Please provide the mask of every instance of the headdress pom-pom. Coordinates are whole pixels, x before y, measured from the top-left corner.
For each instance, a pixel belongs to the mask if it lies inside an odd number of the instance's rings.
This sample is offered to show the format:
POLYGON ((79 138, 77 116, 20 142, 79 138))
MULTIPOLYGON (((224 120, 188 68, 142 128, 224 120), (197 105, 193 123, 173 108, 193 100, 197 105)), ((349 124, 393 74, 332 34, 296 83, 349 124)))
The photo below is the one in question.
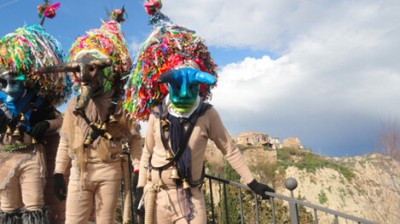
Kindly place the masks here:
POLYGON ((112 20, 118 21, 117 22, 122 24, 125 20, 125 18, 126 14, 125 9, 123 5, 122 9, 115 9, 110 13, 108 13, 109 18, 112 20))
POLYGON ((147 14, 152 15, 153 15, 162 8, 162 4, 161 0, 146 0, 144 4, 145 9, 147 13, 147 14))

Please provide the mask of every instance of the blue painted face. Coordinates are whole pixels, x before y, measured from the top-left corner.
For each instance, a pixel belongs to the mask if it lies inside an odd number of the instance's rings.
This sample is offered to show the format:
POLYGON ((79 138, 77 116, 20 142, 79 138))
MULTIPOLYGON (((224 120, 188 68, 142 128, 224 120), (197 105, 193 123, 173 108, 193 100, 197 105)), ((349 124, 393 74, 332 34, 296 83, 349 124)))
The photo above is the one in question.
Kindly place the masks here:
POLYGON ((23 96, 25 91, 24 82, 24 76, 20 75, 17 76, 8 74, 3 76, 0 79, 1 86, 1 90, 7 95, 5 102, 15 102, 23 96))
POLYGON ((213 84, 216 82, 215 77, 208 73, 203 72, 192 68, 180 68, 182 69, 171 70, 165 73, 160 76, 158 81, 161 83, 169 83, 169 94, 170 100, 172 105, 178 112, 183 113, 191 110, 194 105, 199 94, 199 87, 200 83, 213 84))

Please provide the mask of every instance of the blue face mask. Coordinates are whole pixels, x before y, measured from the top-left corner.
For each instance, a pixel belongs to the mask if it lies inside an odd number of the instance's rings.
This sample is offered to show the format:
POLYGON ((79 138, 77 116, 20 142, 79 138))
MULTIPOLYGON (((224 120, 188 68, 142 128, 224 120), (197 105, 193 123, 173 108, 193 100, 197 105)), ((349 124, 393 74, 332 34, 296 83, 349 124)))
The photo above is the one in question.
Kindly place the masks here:
POLYGON ((1 89, 7 96, 5 100, 5 102, 15 102, 23 96, 25 92, 24 81, 24 76, 21 75, 17 76, 7 74, 0 78, 1 80, 1 89))
POLYGON ((161 75, 158 80, 159 83, 169 83, 169 95, 172 106, 179 112, 182 113, 190 111, 195 103, 198 95, 199 95, 199 87, 200 83, 205 83, 210 85, 215 84, 216 80, 215 77, 208 73, 198 70, 191 68, 180 68, 182 69, 171 70, 161 75))

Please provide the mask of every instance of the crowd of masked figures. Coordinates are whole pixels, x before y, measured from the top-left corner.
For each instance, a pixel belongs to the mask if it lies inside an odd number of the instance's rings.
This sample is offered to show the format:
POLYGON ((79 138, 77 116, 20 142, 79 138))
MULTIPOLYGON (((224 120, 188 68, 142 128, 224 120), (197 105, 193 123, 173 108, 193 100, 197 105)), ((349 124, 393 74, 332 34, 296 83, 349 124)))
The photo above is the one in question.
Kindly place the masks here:
MULTIPOLYGON (((44 16, 40 24, 19 28, 0 39, 0 197, 0 224, 49 224, 48 215, 52 216, 50 220, 65 218, 66 223, 86 223, 94 213, 97 223, 114 223, 116 196, 122 181, 133 188, 122 185, 118 219, 125 223, 133 216, 126 211, 145 212, 146 223, 170 223, 174 223, 183 217, 188 222, 204 223, 206 213, 209 223, 237 223, 240 217, 237 189, 229 187, 228 194, 222 194, 221 184, 217 182, 208 186, 202 182, 204 175, 203 157, 208 140, 212 140, 225 157, 229 164, 224 164, 221 173, 213 173, 215 169, 207 165, 207 174, 233 181, 239 181, 239 175, 252 191, 243 191, 244 222, 253 224, 257 218, 260 223, 269 223, 272 213, 268 200, 259 201, 259 217, 254 216, 254 193, 266 200, 270 197, 265 192, 276 192, 272 187, 257 181, 224 126, 216 109, 208 101, 211 97, 211 89, 216 87, 218 79, 217 67, 204 41, 192 30, 175 24, 160 11, 162 5, 160 0, 147 0, 144 5, 154 29, 132 60, 122 29, 126 9, 118 9, 109 14, 109 20, 102 22, 100 28, 88 30, 86 34, 75 39, 69 51, 69 59, 64 58, 60 43, 43 28, 44 16), (138 121, 148 121, 145 148, 142 144, 138 121), (166 193, 173 203, 157 196, 161 192, 166 193), (56 108, 66 103, 66 109, 62 115, 56 108), (211 199, 209 190, 211 186, 216 197, 211 199), (204 192, 207 205, 205 209, 202 194, 204 192), (45 160, 55 158, 55 165, 45 160), (50 204, 45 198, 52 197, 50 204), (132 192, 131 198, 127 197, 132 192)), ((59 3, 38 8, 46 18, 53 18, 59 3)), ((278 219, 287 222, 287 206, 277 202, 275 212, 278 219)))

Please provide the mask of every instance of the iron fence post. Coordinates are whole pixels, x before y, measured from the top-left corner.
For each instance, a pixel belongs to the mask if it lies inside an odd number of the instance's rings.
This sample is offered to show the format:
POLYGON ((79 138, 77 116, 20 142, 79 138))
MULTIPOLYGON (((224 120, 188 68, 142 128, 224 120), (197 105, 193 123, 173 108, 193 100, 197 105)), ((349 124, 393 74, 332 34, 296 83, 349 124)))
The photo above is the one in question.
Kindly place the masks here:
POLYGON ((240 205, 239 203, 240 208, 240 212, 241 224, 245 223, 244 222, 244 217, 243 213, 244 215, 243 208, 243 204, 241 190, 238 186, 237 190, 238 188, 238 193, 239 201, 240 205))
POLYGON ((275 210, 274 199, 272 196, 270 199, 271 204, 272 218, 273 224, 276 224, 277 223, 275 215, 275 210))
POLYGON ((229 218, 227 200, 227 194, 226 183, 223 183, 223 187, 224 201, 223 201, 225 212, 225 216, 226 224, 229 224, 230 223, 229 218))
MULTIPOLYGON (((291 224, 299 224, 298 211, 296 202, 295 202, 292 200, 290 200, 289 203, 290 214, 291 224)), ((285 186, 291 193, 291 199, 295 199, 294 198, 293 190, 297 188, 298 184, 296 179, 291 177, 285 180, 285 186)))
POLYGON ((211 205, 212 219, 212 223, 215 224, 215 219, 214 204, 213 194, 212 190, 213 192, 212 185, 212 180, 213 179, 209 178, 209 183, 210 195, 211 205))

